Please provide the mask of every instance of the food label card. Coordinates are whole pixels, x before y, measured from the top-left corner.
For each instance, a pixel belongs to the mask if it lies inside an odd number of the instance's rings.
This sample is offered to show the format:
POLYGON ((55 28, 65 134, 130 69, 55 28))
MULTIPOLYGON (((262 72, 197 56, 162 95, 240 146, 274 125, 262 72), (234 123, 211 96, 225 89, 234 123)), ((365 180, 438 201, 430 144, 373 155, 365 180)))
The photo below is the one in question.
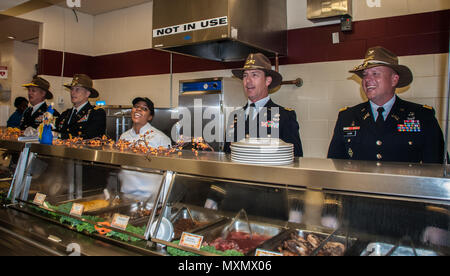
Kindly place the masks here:
POLYGON ((84 205, 76 203, 75 202, 72 206, 70 213, 71 215, 78 216, 82 216, 82 214, 84 210, 84 205))
POLYGON ((122 230, 126 230, 126 228, 131 217, 119 214, 115 214, 112 221, 111 226, 117 228, 118 228, 122 230))
POLYGON ((202 244, 203 238, 203 236, 193 234, 185 232, 183 232, 179 245, 192 248, 199 250, 200 250, 202 244))
POLYGON ((269 251, 260 249, 257 249, 255 255, 256 256, 283 256, 283 254, 276 252, 269 251))
POLYGON ((34 204, 41 205, 41 207, 44 203, 46 198, 46 195, 44 194, 38 193, 37 192, 33 201, 34 204))

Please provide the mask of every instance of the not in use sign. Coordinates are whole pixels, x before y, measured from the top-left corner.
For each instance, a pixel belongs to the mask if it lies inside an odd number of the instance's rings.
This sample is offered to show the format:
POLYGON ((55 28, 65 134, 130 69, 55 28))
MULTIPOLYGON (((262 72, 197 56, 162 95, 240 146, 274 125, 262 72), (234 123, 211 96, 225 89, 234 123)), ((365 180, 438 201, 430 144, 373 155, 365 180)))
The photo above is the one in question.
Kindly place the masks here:
POLYGON ((189 23, 173 26, 166 27, 153 30, 153 37, 159 37, 178 34, 187 32, 194 31, 202 30, 212 28, 226 26, 228 25, 228 19, 227 15, 222 17, 202 20, 200 21, 189 23))

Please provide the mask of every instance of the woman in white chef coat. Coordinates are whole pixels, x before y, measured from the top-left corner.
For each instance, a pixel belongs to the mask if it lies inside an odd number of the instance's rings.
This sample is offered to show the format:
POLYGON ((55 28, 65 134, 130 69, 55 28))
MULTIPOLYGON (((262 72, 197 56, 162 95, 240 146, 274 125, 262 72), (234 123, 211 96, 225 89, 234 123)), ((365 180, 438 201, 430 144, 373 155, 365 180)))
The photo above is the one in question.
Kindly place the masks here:
MULTIPOLYGON (((161 146, 166 148, 171 146, 171 139, 162 132, 154 127, 148 122, 152 120, 154 113, 154 105, 151 99, 139 97, 133 100, 132 104, 131 117, 133 124, 132 128, 122 134, 119 140, 124 140, 130 142, 136 142, 145 140, 148 145, 152 147, 157 148, 161 146)), ((162 180, 162 174, 144 173, 136 171, 126 170, 128 168, 124 166, 122 171, 118 174, 121 185, 121 192, 133 196, 143 198, 147 198, 151 196, 156 196, 160 184, 162 180)))

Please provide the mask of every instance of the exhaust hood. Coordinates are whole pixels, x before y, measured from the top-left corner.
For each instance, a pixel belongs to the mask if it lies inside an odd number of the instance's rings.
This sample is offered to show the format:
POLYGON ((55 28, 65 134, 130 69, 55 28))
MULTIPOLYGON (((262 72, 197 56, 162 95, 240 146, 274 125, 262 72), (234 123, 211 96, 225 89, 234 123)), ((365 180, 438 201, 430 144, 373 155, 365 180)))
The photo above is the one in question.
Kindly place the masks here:
POLYGON ((186 55, 224 62, 244 60, 250 53, 261 52, 270 57, 287 56, 287 11, 286 0, 157 0, 153 0, 153 48, 186 55))

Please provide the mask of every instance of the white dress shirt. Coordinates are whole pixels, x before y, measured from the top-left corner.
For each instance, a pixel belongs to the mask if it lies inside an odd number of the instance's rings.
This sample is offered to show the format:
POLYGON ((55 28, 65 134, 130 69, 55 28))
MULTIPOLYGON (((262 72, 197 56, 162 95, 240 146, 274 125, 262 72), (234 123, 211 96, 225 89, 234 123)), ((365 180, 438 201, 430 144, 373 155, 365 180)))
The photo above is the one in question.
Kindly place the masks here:
MULTIPOLYGON (((255 105, 256 112, 253 115, 253 119, 255 119, 261 108, 263 108, 271 98, 269 97, 271 96, 268 96, 254 103, 255 105)), ((247 117, 250 111, 250 108, 247 108, 245 112, 246 117, 247 117)), ((253 102, 252 103, 249 99, 248 102, 248 107, 250 107, 250 106, 253 102)))
POLYGON ((395 102, 396 98, 395 94, 391 99, 382 106, 379 106, 374 103, 371 100, 370 103, 371 107, 373 116, 375 121, 375 123, 378 117, 378 111, 377 111, 379 107, 383 107, 384 108, 384 112, 382 113, 384 121, 386 121, 386 119, 390 112, 395 102))
POLYGON ((32 111, 31 115, 32 115, 46 102, 44 101, 40 103, 39 103, 32 107, 32 111))

